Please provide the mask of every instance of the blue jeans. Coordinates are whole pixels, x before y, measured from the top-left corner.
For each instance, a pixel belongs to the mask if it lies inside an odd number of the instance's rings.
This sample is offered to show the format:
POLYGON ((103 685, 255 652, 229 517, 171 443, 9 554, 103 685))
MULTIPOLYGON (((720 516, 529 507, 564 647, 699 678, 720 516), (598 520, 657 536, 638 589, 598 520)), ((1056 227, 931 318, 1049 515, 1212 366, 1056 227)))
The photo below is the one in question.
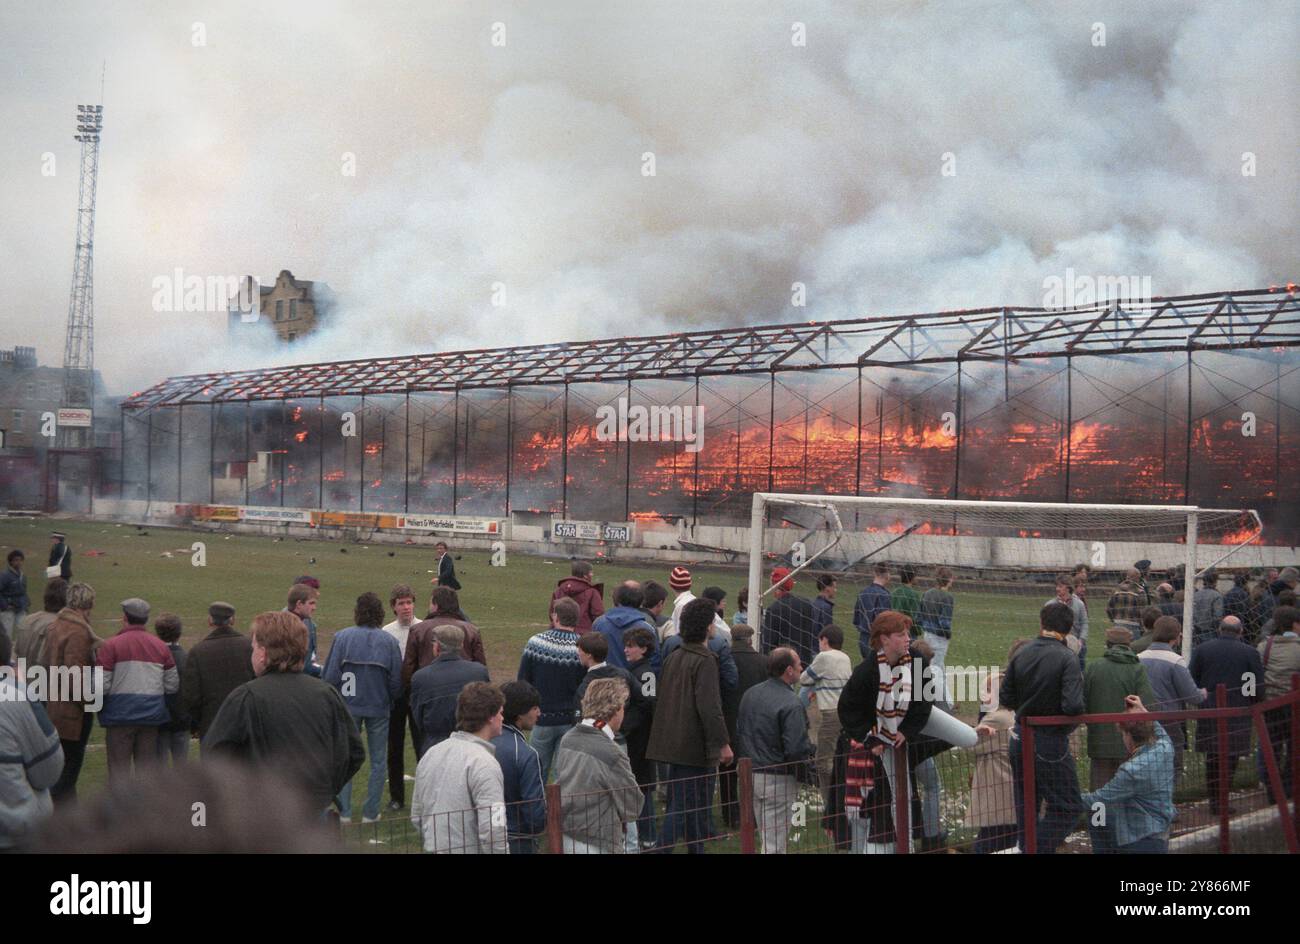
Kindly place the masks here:
MULTIPOLYGON (((1036 756, 1034 762, 1036 805, 1046 801, 1047 809, 1043 817, 1037 820, 1036 849, 1037 854, 1052 854, 1070 833, 1083 810, 1074 758, 1070 751, 1068 734, 1051 732, 1037 727, 1034 734, 1036 756)), ((1009 756, 1012 768, 1015 806, 1020 847, 1025 852, 1025 809, 1023 763, 1023 742, 1020 735, 1021 729, 1017 723, 1010 742, 1009 756)))
MULTIPOLYGON (((922 794, 922 812, 921 835, 928 839, 934 839, 940 836, 942 832, 940 817, 940 785, 935 758, 929 758, 917 766, 915 770, 916 780, 922 794)), ((913 824, 913 836, 917 835, 915 828, 917 824, 913 824)))
MULTIPOLYGON (((365 731, 370 766, 366 798, 362 813, 365 819, 377 819, 379 815, 384 784, 387 772, 387 739, 389 723, 389 715, 376 718, 355 718, 357 725, 365 731)), ((349 781, 337 795, 343 821, 349 821, 352 815, 351 800, 353 782, 349 781)))
POLYGON ((661 828, 659 850, 665 853, 671 853, 679 837, 685 839, 688 853, 699 854, 704 852, 703 840, 707 837, 707 806, 711 799, 711 787, 714 779, 709 768, 670 764, 668 770, 669 781, 667 785, 668 798, 661 828))
POLYGON ((1086 661, 1087 645, 1086 641, 1081 641, 1079 656, 1080 671, 1083 672, 1086 666, 1086 661))
POLYGON ((529 743, 537 752, 541 768, 541 774, 543 785, 548 780, 552 762, 561 739, 573 726, 568 724, 558 725, 537 725, 532 730, 529 743))
MULTIPOLYGON (((923 639, 932 649, 934 654, 930 664, 931 670, 934 674, 934 680, 930 685, 933 690, 939 692, 939 696, 933 703, 942 708, 950 705, 949 694, 946 689, 946 680, 945 673, 946 655, 951 642, 950 637, 945 637, 929 631, 923 633, 923 639)), ((921 680, 924 687, 929 680, 921 680)), ((917 680, 913 680, 915 693, 917 680)), ((928 690, 923 687, 922 692, 928 690)))
POLYGON ((642 808, 637 820, 638 836, 643 847, 656 845, 655 820, 654 787, 650 787, 643 787, 644 798, 642 808))

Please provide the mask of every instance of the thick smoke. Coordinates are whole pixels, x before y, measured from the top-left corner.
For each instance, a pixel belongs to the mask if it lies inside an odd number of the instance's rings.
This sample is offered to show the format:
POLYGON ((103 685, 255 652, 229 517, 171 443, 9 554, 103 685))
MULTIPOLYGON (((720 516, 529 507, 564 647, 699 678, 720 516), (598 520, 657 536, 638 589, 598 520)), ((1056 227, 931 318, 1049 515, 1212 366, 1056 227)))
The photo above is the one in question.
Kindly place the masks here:
POLYGON ((1255 287, 1296 277, 1296 9, 1289 1, 1115 3, 1074 4, 760 3, 227 4, 210 9, 8 5, 1 14, 6 135, 0 161, 10 191, 0 258, 11 277, 2 343, 36 343, 44 363, 60 361, 76 197, 72 105, 97 99, 100 60, 109 60, 96 249, 97 362, 114 390, 135 390, 168 374, 789 320, 802 321, 1003 304, 1042 304, 1044 278, 1076 273, 1149 276, 1155 295, 1255 287), (291 348, 228 342, 224 314, 154 312, 152 279, 184 274, 274 277, 280 269, 330 283, 347 301, 333 329, 291 348), (791 282, 806 284, 807 307, 791 306, 791 282), (57 155, 57 175, 40 176, 40 155, 57 155))

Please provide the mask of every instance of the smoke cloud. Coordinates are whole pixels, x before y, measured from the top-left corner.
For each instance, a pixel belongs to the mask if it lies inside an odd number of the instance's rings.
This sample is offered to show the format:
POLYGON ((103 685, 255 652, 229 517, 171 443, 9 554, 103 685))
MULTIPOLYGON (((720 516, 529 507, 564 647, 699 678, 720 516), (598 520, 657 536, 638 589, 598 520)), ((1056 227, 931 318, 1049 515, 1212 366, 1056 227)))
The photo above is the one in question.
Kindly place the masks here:
POLYGON ((96 359, 111 389, 129 393, 170 374, 780 321, 804 321, 1003 304, 1042 305, 1044 279, 1066 271, 1151 278, 1155 295, 1256 287, 1296 277, 1297 9, 1289 2, 1111 2, 1079 5, 752 2, 711 4, 501 3, 402 4, 306 3, 7 5, 0 13, 0 97, 8 133, 0 143, 8 210, 0 220, 0 264, 10 276, 0 344, 36 344, 42 362, 60 364, 72 257, 78 157, 71 124, 75 103, 98 101, 100 61, 108 60, 96 240, 96 359), (328 283, 346 301, 333 328, 291 347, 229 340, 224 312, 155 312, 153 280, 180 270, 199 277, 255 275, 269 284, 281 269, 328 283), (806 285, 807 307, 791 305, 793 282, 806 285), (41 174, 45 153, 58 161, 54 176, 41 174))

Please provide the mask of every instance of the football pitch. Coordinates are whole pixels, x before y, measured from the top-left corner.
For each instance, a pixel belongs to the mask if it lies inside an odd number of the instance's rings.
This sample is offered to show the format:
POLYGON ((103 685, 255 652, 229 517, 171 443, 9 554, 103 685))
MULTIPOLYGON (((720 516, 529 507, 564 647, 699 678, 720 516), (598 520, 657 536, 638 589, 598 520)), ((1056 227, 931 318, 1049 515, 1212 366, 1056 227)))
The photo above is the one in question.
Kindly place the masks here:
MULTIPOLYGON (((336 540, 280 538, 89 521, 0 518, 0 548, 24 550, 32 610, 40 609, 51 529, 66 531, 73 552, 72 579, 89 583, 97 593, 91 623, 104 639, 120 627, 122 599, 139 596, 151 603, 151 618, 167 611, 181 616, 184 628, 181 644, 187 651, 207 634, 207 605, 221 599, 236 607, 236 627, 246 632, 252 615, 283 608, 293 579, 307 573, 320 579, 318 658, 324 664, 334 633, 351 625, 357 596, 371 590, 387 603, 392 586, 403 582, 415 588, 418 615, 427 604, 436 561, 432 548, 336 540), (204 544, 204 566, 194 566, 194 541, 204 544)), ((458 550, 453 547, 463 609, 482 631, 492 681, 503 682, 514 678, 523 646, 531 635, 545 629, 549 600, 558 580, 569 575, 569 558, 511 553, 504 568, 490 567, 488 550, 458 550)), ((948 666, 1002 666, 1012 641, 1037 633, 1037 611, 1053 592, 1049 583, 1029 594, 979 592, 955 584, 954 637, 948 655, 948 666)), ((604 584, 607 609, 617 583, 628 578, 654 579, 667 586, 671 563, 595 559, 595 580, 604 584)), ((743 566, 694 565, 685 551, 678 562, 692 567, 695 593, 710 585, 725 589, 728 623, 746 576, 743 566)), ((103 730, 95 725, 78 786, 79 796, 94 797, 107 782, 103 730)), ((853 603, 865 583, 841 580, 836 599, 836 623, 845 629, 845 650, 858 662, 857 634, 852 627, 853 603)), ((353 811, 357 820, 365 797, 367 764, 354 779, 353 811)), ((1103 603, 1091 601, 1091 624, 1098 633, 1103 603)), ((956 713, 973 723, 977 705, 965 701, 956 713)), ((814 596, 813 577, 797 585, 799 595, 814 596)), ((407 775, 414 775, 416 757, 408 744, 407 775)), ((920 576, 917 587, 923 592, 929 581, 920 576)), ((191 758, 197 757, 197 744, 191 744, 191 758)))

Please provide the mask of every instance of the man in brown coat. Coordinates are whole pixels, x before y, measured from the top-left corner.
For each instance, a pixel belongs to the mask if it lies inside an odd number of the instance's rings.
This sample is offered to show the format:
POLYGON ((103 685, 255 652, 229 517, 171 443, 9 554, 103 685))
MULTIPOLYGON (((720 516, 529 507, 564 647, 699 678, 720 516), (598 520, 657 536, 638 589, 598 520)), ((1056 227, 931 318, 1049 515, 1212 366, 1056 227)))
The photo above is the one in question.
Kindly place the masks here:
POLYGON ((222 704, 231 691, 255 678, 252 663, 252 641, 236 630, 233 621, 236 610, 230 604, 218 601, 209 606, 209 634, 188 653, 182 673, 181 686, 182 703, 191 720, 192 732, 200 738, 206 735, 222 704))
POLYGON ((58 781, 51 789, 51 797, 56 805, 76 801, 76 786, 93 724, 94 713, 101 706, 104 692, 95 690, 94 656, 102 640, 93 633, 89 620, 95 601, 95 590, 86 583, 74 583, 67 590, 67 604, 59 613, 46 634, 46 664, 52 669, 65 669, 70 683, 59 691, 51 691, 45 705, 49 719, 58 732, 65 759, 63 770, 58 781), (60 700, 55 695, 68 696, 60 700))
POLYGON ((410 681, 413 674, 433 662, 436 657, 434 628, 444 625, 454 625, 462 630, 463 636, 461 652, 464 659, 486 665, 485 649, 479 629, 472 623, 456 616, 461 613, 457 592, 447 586, 438 586, 433 592, 429 617, 411 627, 407 640, 402 669, 403 691, 409 694, 410 681))
POLYGON ((702 853, 713 790, 714 772, 719 762, 730 763, 734 760, 722 707, 717 657, 705 644, 717 609, 711 600, 701 599, 687 603, 682 613, 680 629, 683 644, 667 657, 660 678, 656 713, 646 756, 669 765, 668 801, 660 844, 662 852, 671 853, 679 835, 685 838, 689 853, 702 853))

